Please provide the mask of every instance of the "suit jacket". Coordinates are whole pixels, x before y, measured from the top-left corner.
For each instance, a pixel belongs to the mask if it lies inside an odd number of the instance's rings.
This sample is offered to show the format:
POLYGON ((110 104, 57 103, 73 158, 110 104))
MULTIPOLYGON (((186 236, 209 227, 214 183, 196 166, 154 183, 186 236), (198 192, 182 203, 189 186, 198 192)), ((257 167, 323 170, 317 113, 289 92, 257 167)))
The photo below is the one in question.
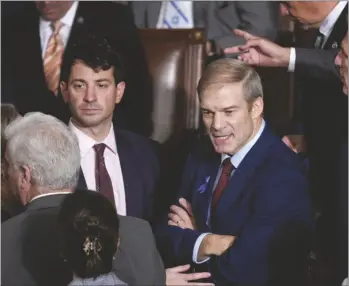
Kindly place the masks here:
MULTIPOLYGON (((136 217, 151 221, 156 213, 154 203, 156 192, 158 188, 160 174, 158 157, 157 156, 156 146, 154 142, 137 134, 115 128, 115 133, 117 149, 120 160, 125 189, 126 207, 127 215, 136 217)), ((79 190, 88 188, 83 174, 81 170, 78 185, 79 190)))
POLYGON ((120 247, 117 252, 113 264, 114 271, 119 278, 130 285, 166 285, 166 276, 165 271, 161 257, 156 247, 155 240, 151 227, 145 220, 127 216, 119 216, 120 224, 120 247))
MULTIPOLYGON (((250 33, 268 38, 272 40, 276 39, 278 20, 278 7, 277 3, 269 2, 260 2, 256 1, 252 2, 240 1, 193 1, 194 26, 198 28, 205 28, 207 39, 214 40, 218 48, 225 48, 237 45, 242 44, 243 40, 232 33, 233 29, 237 28, 248 31, 250 33)), ((136 1, 132 3, 135 22, 139 28, 156 28, 162 1, 136 1)))
MULTIPOLYGON (((114 114, 117 125, 148 136, 152 128, 151 112, 152 112, 151 82, 147 67, 145 54, 136 27, 133 22, 131 9, 124 4, 100 1, 98 2, 79 2, 78 7, 64 55, 67 56, 71 51, 73 44, 83 35, 90 33, 106 37, 111 45, 119 52, 123 61, 127 86, 122 102, 118 105, 114 114)), ((3 21, 2 26, 4 44, 2 51, 2 83, 3 101, 14 103, 19 112, 23 114, 27 112, 38 111, 53 115, 67 123, 70 117, 68 109, 63 102, 61 94, 56 97, 46 86, 43 65, 39 31, 39 14, 34 3, 26 3, 26 8, 14 13, 10 20, 3 21)))
POLYGON ((348 7, 346 6, 336 23, 323 49, 312 49, 296 48, 296 57, 295 74, 300 84, 301 99, 296 107, 298 114, 295 121, 302 122, 307 143, 307 149, 310 161, 312 188, 316 196, 315 198, 322 207, 332 201, 333 193, 329 191, 336 182, 336 175, 339 171, 339 161, 336 159, 342 156, 336 153, 344 148, 340 147, 348 141, 348 98, 342 91, 342 85, 338 69, 334 64, 334 60, 338 52, 342 41, 347 31, 348 7))
MULTIPOLYGON (((2 261, 1 268, 2 272, 1 279, 1 285, 13 286, 32 285, 66 285, 71 281, 72 276, 60 257, 56 222, 61 203, 67 195, 60 194, 48 196, 36 199, 29 204, 23 213, 10 219, 2 224, 2 250, 1 255, 2 261)), ((113 269, 122 280, 132 285, 164 285, 165 273, 163 265, 156 247, 154 238, 148 223, 139 219, 119 216, 120 222, 120 245, 113 262, 113 269), (143 243, 138 243, 141 235, 143 243)))
POLYGON ((237 240, 227 252, 220 256, 214 256, 206 263, 216 285, 283 285, 288 278, 293 279, 306 269, 302 261, 306 257, 311 220, 310 205, 307 190, 308 185, 304 167, 300 159, 281 142, 279 138, 274 137, 267 125, 261 136, 243 160, 236 170, 217 204, 215 216, 208 222, 208 212, 214 184, 220 164, 221 156, 206 148, 197 147, 188 160, 184 174, 179 196, 188 199, 192 206, 198 230, 184 229, 167 225, 167 220, 157 228, 156 233, 159 249, 162 253, 164 258, 168 257, 172 259, 174 263, 191 263, 195 243, 200 234, 207 232, 237 236, 237 240), (278 274, 284 279, 279 279, 278 274))

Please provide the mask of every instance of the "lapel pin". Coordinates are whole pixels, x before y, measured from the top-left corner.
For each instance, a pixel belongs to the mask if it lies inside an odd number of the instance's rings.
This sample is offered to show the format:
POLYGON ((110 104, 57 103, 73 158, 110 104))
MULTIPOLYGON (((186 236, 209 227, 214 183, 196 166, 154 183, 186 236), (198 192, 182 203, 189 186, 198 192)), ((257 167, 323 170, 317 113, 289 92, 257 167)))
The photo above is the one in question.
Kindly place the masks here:
POLYGON ((334 49, 338 48, 338 43, 336 42, 335 41, 332 45, 333 50, 334 49))

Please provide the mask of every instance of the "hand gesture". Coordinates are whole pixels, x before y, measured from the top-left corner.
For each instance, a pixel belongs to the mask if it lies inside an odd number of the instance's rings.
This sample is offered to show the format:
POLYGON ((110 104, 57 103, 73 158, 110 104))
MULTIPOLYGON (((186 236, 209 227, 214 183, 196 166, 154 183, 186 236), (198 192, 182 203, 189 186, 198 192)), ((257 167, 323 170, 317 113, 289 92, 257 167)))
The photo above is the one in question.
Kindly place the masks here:
POLYGON ((179 203, 181 207, 174 205, 173 204, 170 208, 170 213, 168 214, 169 222, 168 220, 168 225, 181 227, 183 229, 190 229, 194 230, 196 229, 196 225, 194 216, 192 210, 191 204, 185 199, 180 197, 179 202, 179 203))
POLYGON ((290 52, 290 48, 285 48, 278 45, 264 38, 254 36, 246 32, 241 30, 235 29, 233 32, 237 35, 243 37, 247 42, 243 45, 230 47, 225 49, 223 52, 227 54, 232 53, 243 53, 237 58, 251 65, 263 67, 287 67, 289 63, 290 52))
POLYGON ((193 281, 210 277, 210 273, 206 272, 196 273, 182 273, 187 271, 190 269, 190 265, 182 265, 175 267, 166 269, 166 284, 167 286, 172 285, 176 286, 180 285, 187 286, 214 286, 214 284, 210 283, 191 282, 189 281, 193 281))

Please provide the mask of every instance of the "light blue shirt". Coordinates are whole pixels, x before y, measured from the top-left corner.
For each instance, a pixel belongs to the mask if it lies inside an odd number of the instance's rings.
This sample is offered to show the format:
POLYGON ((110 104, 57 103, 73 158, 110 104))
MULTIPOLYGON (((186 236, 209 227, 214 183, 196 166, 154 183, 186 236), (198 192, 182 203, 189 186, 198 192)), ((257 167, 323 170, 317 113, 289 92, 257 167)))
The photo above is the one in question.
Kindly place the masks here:
MULTIPOLYGON (((221 163, 227 158, 231 157, 231 161, 232 165, 236 168, 232 171, 231 177, 233 175, 235 171, 248 153, 255 144, 260 137, 265 127, 265 122, 266 121, 262 120, 262 123, 258 131, 252 139, 240 149, 237 153, 232 156, 226 154, 222 154, 221 159, 221 163)), ((203 263, 209 260, 210 256, 201 261, 197 261, 197 259, 198 251, 202 241, 206 235, 211 233, 202 233, 197 239, 194 246, 192 258, 193 262, 199 264, 203 263)), ((221 164, 213 187, 212 190, 213 192, 215 189, 222 171, 222 164, 221 164)), ((207 214, 207 217, 206 222, 208 226, 210 223, 210 216, 211 218, 210 212, 211 208, 209 207, 207 214)))

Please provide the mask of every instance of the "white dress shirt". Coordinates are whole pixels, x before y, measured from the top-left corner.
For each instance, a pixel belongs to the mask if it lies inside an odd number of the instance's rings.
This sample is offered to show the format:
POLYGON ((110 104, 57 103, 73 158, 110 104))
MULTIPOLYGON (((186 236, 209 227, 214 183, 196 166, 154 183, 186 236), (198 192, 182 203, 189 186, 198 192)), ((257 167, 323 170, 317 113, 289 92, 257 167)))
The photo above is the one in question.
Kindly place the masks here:
MULTIPOLYGON (((325 19, 321 24, 319 29, 320 33, 324 35, 324 40, 321 47, 319 48, 323 48, 327 41, 334 27, 336 22, 347 4, 347 1, 339 1, 338 3, 325 19)), ((291 48, 290 51, 290 56, 288 70, 290 72, 294 72, 295 70, 296 54, 295 48, 291 48)))
MULTIPOLYGON (((261 125, 258 131, 252 139, 245 145, 235 154, 232 156, 226 154, 222 154, 221 159, 221 164, 227 158, 231 157, 231 162, 233 166, 234 166, 236 170, 240 164, 251 149, 255 144, 260 137, 265 127, 265 121, 263 120, 261 125)), ((202 233, 197 239, 194 245, 193 254, 192 259, 194 263, 200 264, 205 262, 209 260, 211 258, 209 257, 205 258, 204 260, 198 261, 197 257, 200 245, 205 236, 211 233, 202 233)), ((222 165, 221 165, 219 170, 213 187, 212 189, 213 193, 215 189, 222 171, 222 165)), ((210 209, 209 207, 207 218, 207 223, 210 218, 210 209)), ((234 169, 231 175, 232 176, 233 175, 235 170, 234 169)))
MULTIPOLYGON (((60 35, 63 42, 64 48, 65 48, 69 38, 70 33, 74 20, 78 6, 78 1, 74 1, 74 2, 63 18, 59 19, 63 24, 59 32, 60 35)), ((46 49, 49 39, 53 32, 53 31, 51 27, 51 22, 46 20, 41 17, 40 18, 39 30, 40 32, 40 37, 42 53, 42 58, 44 58, 45 53, 46 49)))
POLYGON ((115 135, 113 125, 112 124, 108 135, 100 142, 96 141, 77 128, 70 119, 69 126, 73 132, 77 137, 79 144, 81 160, 81 166, 88 189, 91 190, 96 191, 95 168, 95 162, 96 154, 93 148, 95 144, 103 143, 107 146, 104 152, 104 156, 106 168, 111 179, 114 195, 116 209, 119 215, 126 215, 126 205, 124 184, 119 156, 117 150, 115 135))

